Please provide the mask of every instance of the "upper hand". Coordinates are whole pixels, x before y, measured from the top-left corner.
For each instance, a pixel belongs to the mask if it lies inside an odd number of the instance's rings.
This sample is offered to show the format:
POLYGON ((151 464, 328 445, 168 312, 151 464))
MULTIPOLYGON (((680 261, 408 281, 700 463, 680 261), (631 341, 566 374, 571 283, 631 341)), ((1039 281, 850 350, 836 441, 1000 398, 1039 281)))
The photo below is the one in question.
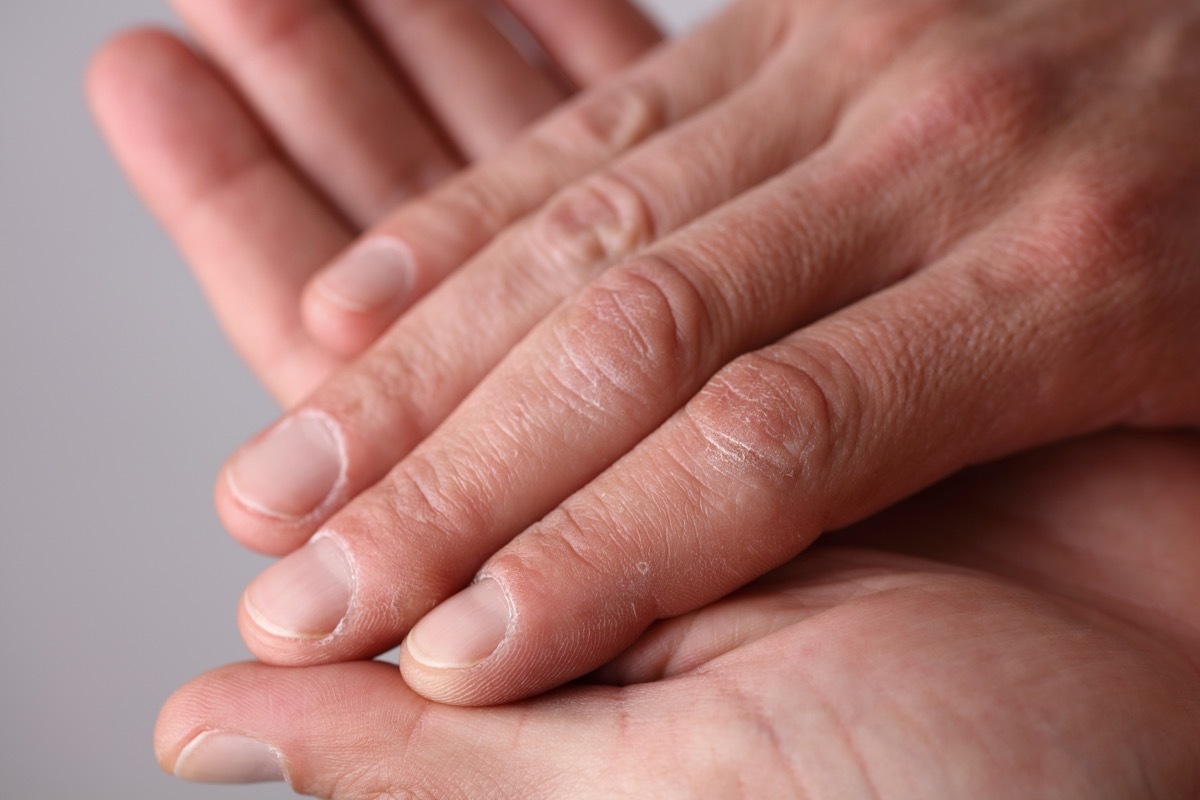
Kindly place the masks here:
MULTIPOLYGON (((264 384, 285 406, 297 402, 345 362, 344 355, 308 333, 303 322, 300 297, 314 274, 402 201, 418 196, 475 161, 499 151, 531 123, 575 92, 620 70, 658 41, 656 28, 625 0, 507 0, 506 5, 541 42, 541 63, 532 63, 489 21, 488 0, 172 0, 173 5, 198 41, 197 51, 170 32, 140 29, 118 36, 98 53, 89 72, 89 95, 97 119, 132 182, 187 257, 232 342, 264 384)), ((397 287, 403 277, 369 267, 361 278, 378 292, 397 287)))
POLYGON ((385 329, 405 306, 426 295, 366 353, 229 462, 217 493, 223 519, 241 540, 266 552, 289 552, 320 528, 324 533, 249 587, 240 619, 253 652, 268 661, 293 665, 367 656, 391 647, 434 606, 476 578, 476 584, 417 627, 401 656, 406 679, 426 697, 461 703, 496 702, 541 691, 603 664, 656 621, 699 608, 797 554, 821 532, 851 523, 967 464, 1111 424, 1160 426, 1196 423, 1200 393, 1197 240, 1200 78, 1194 4, 1021 0, 1004 4, 944 0, 817 2, 745 0, 720 19, 581 97, 497 155, 386 219, 352 254, 396 253, 407 291, 369 309, 336 298, 354 257, 315 277, 304 298, 311 332, 350 353, 385 329))

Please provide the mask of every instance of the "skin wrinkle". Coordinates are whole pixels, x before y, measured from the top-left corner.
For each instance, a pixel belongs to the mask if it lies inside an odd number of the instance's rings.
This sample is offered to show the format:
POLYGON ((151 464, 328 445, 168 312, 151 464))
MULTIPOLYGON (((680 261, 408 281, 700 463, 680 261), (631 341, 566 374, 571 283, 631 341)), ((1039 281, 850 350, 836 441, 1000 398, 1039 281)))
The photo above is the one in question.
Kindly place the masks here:
MULTIPOLYGON (((405 476, 418 494, 419 506, 427 511, 417 517, 422 527, 431 527, 438 538, 448 541, 461 541, 464 532, 476 530, 493 531, 506 522, 497 516, 497 509, 475 501, 479 493, 477 487, 489 487, 503 483, 503 476, 483 472, 483 460, 470 458, 471 453, 465 451, 459 461, 468 467, 466 476, 447 475, 419 449, 405 461, 405 476), (449 491, 445 488, 451 480, 456 490, 449 491), (467 487, 469 491, 457 491, 459 486, 467 487)), ((403 522, 405 517, 403 508, 398 508, 397 519, 403 522)))
MULTIPOLYGON (((608 561, 607 557, 596 557, 591 551, 624 550, 632 540, 627 537, 612 537, 597 543, 590 532, 599 526, 581 521, 569 504, 565 504, 554 510, 535 530, 538 544, 537 561, 554 565, 555 572, 566 572, 559 567, 564 555, 573 562, 583 567, 586 572, 603 579, 608 576, 602 564, 608 561)), ((645 599, 647 581, 633 577, 627 570, 625 574, 626 582, 615 595, 626 597, 632 609, 638 609, 638 602, 645 599)), ((533 567, 524 566, 521 571, 527 579, 542 572, 535 561, 533 567)), ((587 511, 593 520, 600 519, 602 506, 592 503, 587 511)), ((634 550, 629 557, 620 560, 624 563, 635 563, 643 556, 641 550, 634 550)), ((647 614, 639 611, 637 618, 645 618, 647 614)))
MULTIPOLYGON (((691 464, 668 446, 669 457, 624 459, 606 473, 606 487, 644 489, 649 502, 620 509, 607 507, 593 520, 576 504, 571 513, 592 526, 568 545, 598 562, 602 543, 639 552, 662 550, 665 560, 626 559, 625 569, 594 569, 601 580, 580 589, 598 596, 621 590, 621 580, 643 586, 702 577, 748 578, 753 558, 784 558, 788 553, 769 539, 779 536, 788 502, 798 505, 797 478, 820 502, 800 512, 822 522, 857 520, 875 500, 882 503, 957 465, 997 454, 997 442, 1022 445, 1079 432, 1117 408, 1151 401, 1135 385, 1169 369, 1143 366, 1120 381, 1106 381, 1096 354, 1111 348, 1109 366, 1160 361, 1123 340, 1142 314, 1162 320, 1183 312, 1168 304, 1125 314, 1121 307, 1138 281, 1164 282, 1172 265, 1161 264, 1161 275, 1135 271, 1159 262, 1133 263, 1119 257, 1155 231, 1124 232, 1120 227, 1140 211, 1156 212, 1137 182, 1156 182, 1155 171, 1194 171, 1194 151, 1147 147, 1162 141, 1152 130, 1155 110, 1173 97, 1162 83, 1117 85, 1105 71, 1120 71, 1122 42, 1138 41, 1134 24, 1157 25, 1140 6, 1109 0, 1076 4, 1012 2, 995 15, 994 4, 968 1, 909 4, 856 2, 814 4, 810 13, 843 11, 842 31, 863 20, 862 40, 834 44, 819 53, 831 63, 857 48, 880 48, 889 70, 853 93, 857 137, 845 150, 861 147, 865 155, 829 155, 830 174, 848 165, 847 177, 826 187, 781 174, 770 188, 789 187, 752 206, 738 200, 692 224, 693 236, 710 247, 663 245, 669 268, 682 268, 685 313, 689 290, 711 305, 725 303, 728 321, 708 307, 709 319, 689 320, 675 307, 674 346, 685 349, 694 339, 684 325, 696 321, 706 356, 713 341, 750 341, 774 310, 766 268, 788 254, 788 247, 762 244, 773 229, 817 241, 792 247, 814 264, 826 256, 842 262, 812 283, 829 294, 813 307, 846 308, 788 345, 768 348, 767 355, 749 359, 752 369, 733 369, 737 392, 727 393, 727 409, 708 405, 715 443, 691 464), (763 468, 769 487, 779 487, 775 507, 759 508, 758 525, 733 484, 726 498, 739 525, 704 525, 705 497, 693 491, 694 466, 708 456, 734 474, 749 475, 762 453, 778 455, 784 470, 763 468), (808 227, 772 228, 791 200, 827 210, 808 227), (1139 166, 1108 154, 1108 141, 1157 154, 1139 166), (866 244, 840 233, 861 221, 881 225, 866 244), (947 245, 956 258, 942 265, 912 257, 947 245), (945 222, 963 208, 973 212, 965 234, 945 222), (1024 222, 1011 253, 995 245, 1024 222), (871 268, 879 271, 859 286, 838 289, 871 268), (1005 197, 1024 214, 992 216, 1007 209, 1005 197), (1112 92, 1088 89, 1088 73, 1112 92), (1073 114, 1074 126, 1057 124, 1059 114, 1073 114), (733 319, 737 304, 748 304, 740 319, 733 319), (982 197, 995 190, 1005 194, 999 201, 982 197), (901 232, 896 221, 912 218, 912 224, 901 232), (1128 114, 1146 118, 1117 125, 1128 114), (1105 311, 1116 320, 1097 326, 1105 311), (722 283, 742 281, 726 294, 722 283), (1091 139, 1089 127, 1105 129, 1091 139), (749 307, 761 297, 768 305, 749 307), (713 536, 708 548, 696 546, 713 536)), ((556 428, 522 451, 508 442, 519 429, 505 424, 494 438, 485 424, 436 433, 450 448, 447 460, 425 463, 445 497, 428 496, 430 515, 474 502, 488 509, 523 489, 519 480, 504 481, 506 462, 523 458, 550 473, 564 438, 556 428), (446 467, 462 456, 488 460, 458 472, 446 467), (485 499, 472 489, 494 490, 485 499)), ((670 342, 665 332, 637 330, 638 317, 658 311, 637 286, 633 305, 617 308, 610 328, 629 334, 627 342, 607 341, 596 345, 614 366, 624 357, 646 367, 648 385, 663 385, 687 399, 652 348, 670 342)), ((559 416, 562 409, 529 397, 516 398, 498 391, 474 407, 479 420, 515 411, 538 421, 540 412, 559 416)), ((1156 379, 1167 424, 1179 423, 1172 406, 1187 404, 1188 382, 1156 379)), ((486 557, 492 530, 458 531, 460 539, 486 557)), ((1055 612, 1011 602, 1013 627, 1055 612)), ((1156 662, 1125 653, 1149 686, 1171 687, 1164 676, 1145 677, 1156 662)), ((555 642, 569 651, 593 632, 563 626, 555 642)), ((966 708, 941 709, 934 703, 929 712, 953 729, 961 726, 966 708)), ((1112 632, 1117 627, 1099 614, 1082 626, 1063 626, 1078 639, 1094 627, 1112 632)), ((387 419, 361 425, 365 441, 387 441, 387 419)), ((520 537, 496 558, 528 566, 520 537)), ((533 665, 519 676, 526 687, 539 688, 538 666, 527 651, 518 654, 533 665)), ((587 443, 620 433, 599 425, 571 451, 578 458, 587 443)), ((979 646, 973 644, 948 654, 965 665, 979 662, 979 646)), ((377 580, 385 581, 398 553, 382 548, 377 580)), ((572 597, 565 588, 545 583, 551 609, 572 597)), ((605 290, 624 291, 618 266, 601 277, 605 290)), ((679 407, 657 398, 646 417, 667 417, 679 407)), ((947 602, 970 600, 971 584, 965 578, 958 593, 947 591, 947 602)), ((481 697, 504 682, 481 672, 481 697)), ((655 83, 648 68, 637 77, 667 96, 668 82, 655 83)), ((1072 644, 1049 635, 1043 645, 1049 654, 1072 644)), ((618 615, 636 616, 636 605, 613 600, 618 615)), ((1084 755, 1104 752, 1090 740, 1075 743, 1084 755)), ((810 74, 797 70, 784 75, 801 88, 810 74)), ((810 10, 807 4, 793 4, 792 24, 810 10)), ((539 340, 521 350, 526 356, 551 345, 539 340)), ((1085 676, 1094 664, 1084 657, 1073 665, 1085 676)), ((550 541, 535 541, 536 555, 553 551, 550 541)), ((711 492, 720 488, 721 469, 712 469, 711 492)), ((829 665, 828 654, 813 650, 813 663, 829 665)), ((1121 656, 1122 641, 1099 649, 1121 656)), ((662 436, 679 438, 678 426, 671 422, 662 436)), ((761 15, 729 15, 758 25, 761 15)), ((620 138, 624 121, 617 119, 610 133, 620 138)), ((642 276, 662 290, 662 275, 642 276)), ((600 462, 570 466, 582 474, 600 462)), ((448 292, 472 286, 465 280, 454 282, 448 292)), ((1170 330, 1185 333, 1195 326, 1178 323, 1170 330)), ((836 630, 824 644, 836 653, 836 630)), ((786 287, 803 295, 803 279, 786 287)), ((1121 687, 1135 701, 1139 686, 1121 687)), ((571 430, 569 414, 555 422, 571 430)), ((1013 719, 1035 713, 1018 707, 1013 719)), ((724 101, 712 95, 703 109, 724 101)), ((1185 122, 1195 114, 1175 108, 1185 122)), ((978 710, 997 712, 981 699, 978 710)), ((406 350, 396 350, 389 356, 403 360, 406 350)), ((669 598, 655 596, 660 611, 669 598)), ((999 625, 1005 636, 1020 633, 999 625)), ((549 505, 562 498, 538 497, 549 505)), ((369 507, 357 519, 371 519, 369 507)), ((516 331, 501 331, 516 342, 516 331)), ((465 352, 480 345, 463 342, 465 352)), ((966 624, 966 636, 979 634, 966 624)))
POLYGON ((691 381, 705 343, 711 340, 703 336, 688 338, 679 332, 685 328, 698 334, 703 330, 685 321, 703 316, 704 303, 675 268, 656 255, 644 255, 636 262, 609 273, 589 289, 582 300, 585 318, 596 322, 583 329, 589 333, 580 346, 580 361, 594 363, 593 369, 631 397, 652 397, 660 392, 678 393, 677 386, 691 381), (619 339, 621 346, 597 345, 598 340, 619 339), (639 385, 621 379, 624 374, 632 374, 639 385), (671 295, 687 298, 682 302, 671 295))
MULTIPOLYGON (((742 726, 749 726, 755 733, 754 740, 757 753, 762 753, 762 749, 758 744, 765 742, 769 759, 773 762, 778 773, 787 777, 793 790, 798 790, 803 784, 789 755, 794 751, 781 737, 773 717, 767 710, 760 699, 742 691, 736 680, 730 680, 725 685, 727 690, 733 692, 736 699, 734 705, 741 708, 742 726)), ((790 796, 800 797, 807 796, 795 791, 790 796)), ((744 771, 738 770, 739 781, 744 775, 744 771)))
POLYGON ((417 205, 412 213, 419 216, 413 223, 421 223, 436 228, 445 225, 445 220, 465 221, 474 228, 489 231, 504 231, 507 224, 512 220, 511 203, 511 191, 499 183, 501 176, 479 164, 465 169, 449 179, 439 188, 435 189, 417 205))
POLYGON ((580 265, 587 265, 589 275, 628 256, 659 238, 661 234, 652 203, 644 189, 622 174, 620 167, 611 167, 565 190, 548 202, 546 208, 537 214, 531 228, 535 241, 552 254, 551 259, 561 269, 578 269, 580 265))
POLYGON ((546 388, 548 393, 556 398, 565 407, 577 413, 581 413, 590 408, 593 425, 605 418, 611 420, 616 413, 611 407, 618 403, 604 402, 613 395, 617 395, 623 404, 636 402, 638 395, 630 390, 631 379, 623 375, 607 373, 602 384, 599 372, 592 365, 586 354, 582 353, 567 340, 565 331, 556 330, 552 333, 558 342, 562 360, 569 364, 574 374, 579 376, 579 381, 574 382, 566 378, 561 368, 546 369, 546 388), (573 398, 582 403, 572 404, 568 398, 573 398), (558 392, 553 389, 555 385, 560 388, 558 392))
POLYGON ((388 358, 385 351, 372 351, 360 363, 362 367, 351 372, 352 390, 329 400, 321 396, 319 402, 332 406, 339 417, 352 419, 361 418, 372 419, 384 416, 388 409, 400 406, 412 420, 412 428, 417 430, 426 429, 430 423, 425 416, 425 410, 434 405, 429 398, 436 395, 435 389, 443 380, 435 377, 450 366, 442 362, 445 357, 400 327, 401 337, 396 350, 403 349, 407 355, 405 359, 388 358))
POLYGON ((624 79, 616 88, 604 88, 584 101, 573 105, 559 119, 554 129, 555 138, 536 139, 554 153, 563 142, 586 142, 590 147, 609 153, 617 153, 625 151, 663 128, 668 120, 677 119, 677 112, 671 110, 671 100, 652 80, 632 77, 624 79))
MULTIPOLYGON (((830 394, 808 373, 789 362, 760 351, 740 359, 710 381, 703 394, 705 401, 688 419, 710 447, 723 454, 730 473, 749 485, 776 489, 786 496, 797 487, 821 487, 831 473, 822 467, 828 461, 817 453, 832 453, 834 440, 830 394)), ((721 462, 714 460, 714 465, 721 469, 721 462)))
MULTIPOLYGON (((873 797, 881 797, 877 781, 869 769, 865 742, 855 746, 852 731, 854 727, 829 705, 825 705, 827 712, 833 716, 849 751, 853 754, 861 774, 868 783, 873 797)), ((936 742, 926 733, 925 716, 912 713, 900 703, 900 698, 893 698, 885 694, 878 698, 880 702, 888 703, 895 713, 912 722, 906 727, 908 737, 915 736, 925 742, 926 752, 935 752, 939 749, 936 742)), ((926 583, 915 583, 904 587, 889 589, 869 596, 865 602, 882 603, 884 598, 890 596, 899 602, 914 602, 914 598, 923 595, 940 600, 941 595, 926 583)), ((944 766, 940 771, 943 782, 948 784, 949 775, 944 766)), ((938 710, 949 710, 953 715, 957 711, 942 703, 938 710)))
MULTIPOLYGON (((871 800, 882 800, 882 796, 877 786, 861 752, 855 744, 850 729, 830 701, 825 697, 803 667, 799 665, 791 677, 807 687, 806 697, 816 702, 816 706, 821 709, 823 718, 833 726, 833 734, 843 743, 844 751, 849 757, 871 800)), ((786 767, 785 774, 789 776, 794 784, 804 788, 808 792, 805 796, 819 800, 820 795, 807 788, 809 784, 804 778, 803 761, 793 765, 785 758, 783 750, 775 749, 776 757, 782 759, 786 767)), ((745 692, 734 679, 725 683, 726 687, 731 687, 736 696, 744 696, 745 692)), ((837 783, 844 789, 848 783, 847 776, 842 772, 837 783)), ((827 740, 829 735, 821 737, 827 740)))

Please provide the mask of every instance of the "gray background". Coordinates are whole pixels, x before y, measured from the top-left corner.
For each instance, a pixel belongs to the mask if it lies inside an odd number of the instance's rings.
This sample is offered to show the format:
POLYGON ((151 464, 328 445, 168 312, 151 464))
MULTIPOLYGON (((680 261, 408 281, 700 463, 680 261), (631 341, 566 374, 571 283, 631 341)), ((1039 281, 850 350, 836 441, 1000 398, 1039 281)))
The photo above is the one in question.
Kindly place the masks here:
MULTIPOLYGON (((220 529, 210 505, 210 484, 225 454, 274 416, 274 407, 224 344, 182 263, 126 187, 86 116, 80 80, 88 55, 104 37, 129 24, 172 19, 161 0, 0 0, 0 800, 86 798, 291 798, 284 787, 227 788, 186 786, 158 772, 149 741, 159 704, 183 681, 214 666, 249 657, 235 630, 234 613, 241 588, 266 562, 238 548, 220 529)), ((649 3, 675 27, 719 5, 721 0, 655 0, 649 3)))

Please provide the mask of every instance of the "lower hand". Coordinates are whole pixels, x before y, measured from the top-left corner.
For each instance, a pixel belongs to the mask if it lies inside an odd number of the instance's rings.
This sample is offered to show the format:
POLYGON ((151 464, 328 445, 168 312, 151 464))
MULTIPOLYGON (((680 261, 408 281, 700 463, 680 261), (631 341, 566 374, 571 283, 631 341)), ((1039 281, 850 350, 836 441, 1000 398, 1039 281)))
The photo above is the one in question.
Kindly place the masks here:
POLYGON ((415 694, 388 664, 358 663, 292 669, 253 664, 234 665, 200 678, 174 696, 161 715, 155 742, 163 767, 187 779, 231 782, 288 778, 299 792, 339 800, 387 797, 747 797, 877 798, 1192 797, 1200 787, 1200 630, 1194 611, 1200 596, 1195 580, 1200 439, 1112 435, 1040 452, 962 476, 819 547, 737 595, 695 613, 659 624, 589 682, 512 706, 474 709, 437 705, 415 694))

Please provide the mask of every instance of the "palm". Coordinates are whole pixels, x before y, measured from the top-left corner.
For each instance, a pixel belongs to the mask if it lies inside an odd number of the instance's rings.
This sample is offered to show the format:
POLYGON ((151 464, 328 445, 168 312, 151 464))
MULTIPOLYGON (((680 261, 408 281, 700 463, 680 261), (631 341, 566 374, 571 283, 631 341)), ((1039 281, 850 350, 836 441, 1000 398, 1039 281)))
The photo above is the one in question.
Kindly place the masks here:
MULTIPOLYGON (((815 558, 789 596, 744 609, 741 626, 773 619, 780 609, 797 620, 776 634, 740 648, 660 688, 677 705, 691 697, 693 715, 670 719, 675 734, 694 731, 694 751, 701 752, 714 720, 720 718, 726 751, 718 761, 694 764, 685 774, 699 786, 725 787, 711 796, 920 797, 1096 797, 1185 796, 1186 766, 1200 756, 1193 747, 1185 758, 1174 743, 1194 740, 1197 697, 1194 679, 1178 654, 1117 623, 982 575, 957 574, 938 564, 868 551, 831 551, 815 558)), ((675 737, 654 737, 665 745, 675 737)))
POLYGON ((575 685, 549 697, 493 710, 433 705, 408 690, 392 667, 351 663, 297 671, 241 664, 202 678, 181 692, 164 710, 158 740, 172 750, 199 716, 228 726, 228 720, 281 747, 298 790, 343 799, 426 791, 433 796, 524 796, 1097 797, 1191 796, 1200 785, 1200 684, 1188 659, 1200 650, 1188 616, 1200 592, 1186 578, 1187 554, 1200 509, 1183 489, 1200 479, 1200 449, 1194 441, 1114 436, 1048 451, 956 481, 825 544, 745 591, 690 616, 662 623, 588 685, 575 685), (287 722, 304 718, 302 732, 287 722))

